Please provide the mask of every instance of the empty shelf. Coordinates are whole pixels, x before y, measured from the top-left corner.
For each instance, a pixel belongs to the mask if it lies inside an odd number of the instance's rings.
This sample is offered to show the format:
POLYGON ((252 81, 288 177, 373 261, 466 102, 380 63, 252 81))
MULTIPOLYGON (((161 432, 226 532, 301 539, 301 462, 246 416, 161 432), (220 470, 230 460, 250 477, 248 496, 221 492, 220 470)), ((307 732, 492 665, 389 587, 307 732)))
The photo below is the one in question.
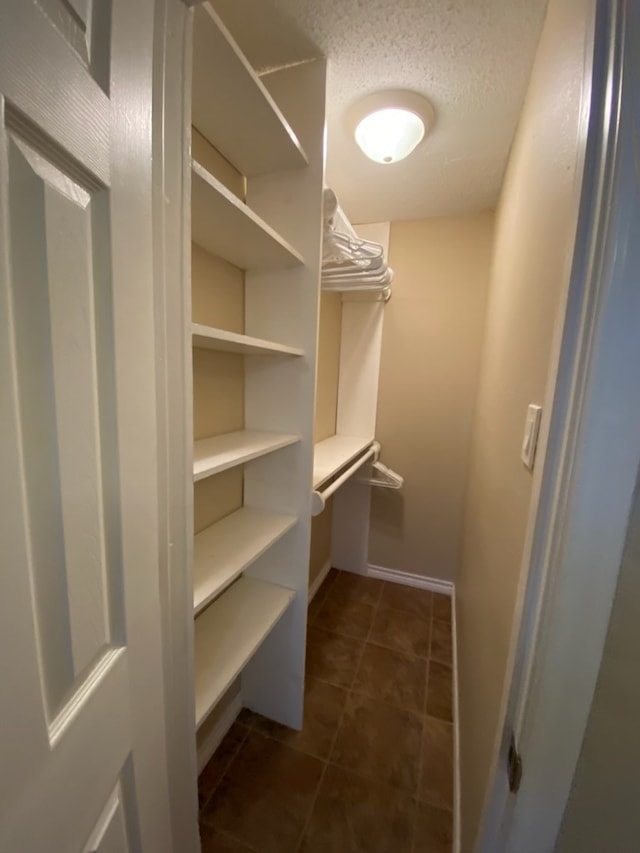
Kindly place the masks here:
POLYGON ((283 614, 295 596, 294 591, 272 584, 246 577, 241 577, 201 614, 195 621, 195 690, 196 726, 200 725, 247 663, 283 614))
POLYGON ((274 230, 218 180, 196 161, 192 161, 192 240, 206 250, 226 260, 235 266, 245 270, 263 270, 291 267, 304 262, 302 256, 274 230))
POLYGON ((192 324, 193 343, 194 347, 251 355, 280 355, 303 356, 303 350, 273 342, 199 324, 192 324))
POLYGON ((259 557, 294 526, 297 520, 295 516, 280 514, 247 507, 243 507, 197 534, 194 543, 194 611, 196 615, 214 598, 239 576, 245 568, 259 557))
POLYGON ((314 445, 313 487, 316 488, 337 473, 345 466, 352 461, 363 451, 372 444, 372 439, 359 438, 339 435, 335 435, 314 445))
POLYGON ((193 34, 192 120, 195 127, 246 177, 307 165, 307 158, 295 134, 262 82, 250 65, 217 15, 208 4, 196 7, 193 34))
POLYGON ((246 430, 241 430, 214 437, 195 441, 193 455, 193 478, 197 481, 295 443, 301 439, 298 435, 246 430))

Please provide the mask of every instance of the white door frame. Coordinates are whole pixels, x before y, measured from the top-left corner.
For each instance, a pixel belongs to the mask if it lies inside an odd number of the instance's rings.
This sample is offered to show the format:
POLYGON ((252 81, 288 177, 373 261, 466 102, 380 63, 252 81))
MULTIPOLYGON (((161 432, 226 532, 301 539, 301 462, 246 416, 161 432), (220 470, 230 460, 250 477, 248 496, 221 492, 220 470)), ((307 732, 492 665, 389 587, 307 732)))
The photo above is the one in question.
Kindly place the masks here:
POLYGON ((160 536, 160 580, 162 609, 167 741, 173 848, 181 853, 196 853, 199 849, 193 643, 193 590, 191 572, 193 537, 191 533, 193 493, 190 474, 192 433, 191 410, 191 338, 186 332, 190 325, 190 194, 190 155, 186 143, 190 119, 191 68, 192 14, 182 0, 156 0, 154 43, 153 143, 154 181, 154 246, 158 409, 160 536))
POLYGON ((568 301, 553 393, 550 432, 540 484, 540 497, 529 526, 526 583, 517 617, 520 630, 511 655, 511 673, 504 699, 504 719, 476 850, 488 853, 542 853, 554 849, 585 732, 600 665, 624 547, 635 482, 640 462, 640 301, 637 276, 640 265, 640 199, 633 146, 634 99, 640 90, 640 29, 638 14, 626 0, 598 0, 596 10, 592 83, 579 218, 568 301), (506 756, 512 731, 522 756, 524 771, 519 795, 509 794, 506 773, 506 756))

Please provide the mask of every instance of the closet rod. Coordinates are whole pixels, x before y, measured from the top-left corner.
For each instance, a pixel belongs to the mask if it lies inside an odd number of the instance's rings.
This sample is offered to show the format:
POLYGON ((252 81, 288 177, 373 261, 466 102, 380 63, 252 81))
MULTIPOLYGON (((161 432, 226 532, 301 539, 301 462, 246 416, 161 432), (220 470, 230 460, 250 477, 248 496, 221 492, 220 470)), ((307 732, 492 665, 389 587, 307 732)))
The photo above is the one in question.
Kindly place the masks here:
POLYGON ((312 515, 317 516, 324 510, 325 506, 326 500, 352 476, 356 471, 360 469, 365 462, 372 458, 377 458, 380 451, 380 442, 374 441, 368 451, 362 456, 356 459, 354 463, 338 478, 327 486, 327 488, 321 491, 314 490, 312 494, 312 515))

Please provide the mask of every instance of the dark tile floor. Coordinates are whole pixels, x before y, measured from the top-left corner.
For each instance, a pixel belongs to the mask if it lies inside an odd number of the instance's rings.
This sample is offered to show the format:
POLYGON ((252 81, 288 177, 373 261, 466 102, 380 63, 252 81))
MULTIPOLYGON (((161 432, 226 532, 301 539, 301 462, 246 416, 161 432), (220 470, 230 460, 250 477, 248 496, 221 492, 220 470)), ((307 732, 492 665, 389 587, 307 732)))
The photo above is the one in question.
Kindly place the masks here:
POLYGON ((332 570, 310 606, 307 651, 307 673, 304 724, 300 733, 243 710, 199 779, 202 853, 452 853, 453 762, 451 605, 448 597, 332 570))

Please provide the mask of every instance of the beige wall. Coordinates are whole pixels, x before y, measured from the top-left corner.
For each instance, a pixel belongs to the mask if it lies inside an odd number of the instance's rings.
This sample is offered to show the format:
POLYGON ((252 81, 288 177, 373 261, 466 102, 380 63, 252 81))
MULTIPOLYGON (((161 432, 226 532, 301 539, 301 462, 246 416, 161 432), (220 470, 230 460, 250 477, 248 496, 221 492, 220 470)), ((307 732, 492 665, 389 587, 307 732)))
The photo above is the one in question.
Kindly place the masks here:
POLYGON ((519 456, 527 404, 542 402, 549 377, 554 329, 564 296, 575 231, 575 190, 579 107, 585 57, 585 23, 587 0, 551 0, 506 176, 496 226, 495 254, 488 306, 486 334, 473 439, 461 565, 457 581, 462 803, 462 851, 469 853, 478 827, 500 720, 501 705, 531 493, 532 474, 522 466, 519 456))
POLYGON ((210 253, 195 244, 192 244, 192 318, 194 322, 215 327, 242 334, 244 330, 244 273, 221 258, 210 253))
POLYGON ((640 762, 640 489, 637 485, 622 565, 594 698, 582 748, 556 847, 556 853, 599 853, 603 851, 630 853, 640 848, 640 821, 638 769, 640 762))
MULTIPOLYGON (((202 349, 193 349, 193 412, 194 440, 205 438, 244 428, 244 356, 202 349)), ((192 285, 192 318, 194 322, 240 333, 244 333, 244 272, 192 243, 191 281, 192 285)), ((217 475, 194 483, 194 533, 199 532, 242 506, 243 500, 243 467, 236 467, 217 475)), ((194 128, 192 136, 192 148, 194 156, 233 191, 244 197, 244 179, 194 128)))
POLYGON ((313 584, 330 558, 331 552, 331 539, 332 519, 333 497, 329 497, 326 503, 325 508, 321 514, 312 518, 309 572, 309 585, 313 584))
POLYGON ((342 309, 341 293, 322 292, 320 300, 316 394, 314 441, 318 442, 336 434, 336 427, 340 350, 342 309))
POLYGON ((385 307, 376 434, 382 446, 382 461, 405 478, 403 491, 373 489, 369 551, 370 564, 450 580, 454 578, 459 553, 468 460, 485 315, 494 221, 492 212, 472 216, 391 223, 389 261, 395 272, 392 298, 385 307))
POLYGON ((199 163, 219 180, 236 195, 244 200, 246 196, 246 180, 208 141, 196 128, 192 126, 191 151, 192 155, 199 163))

